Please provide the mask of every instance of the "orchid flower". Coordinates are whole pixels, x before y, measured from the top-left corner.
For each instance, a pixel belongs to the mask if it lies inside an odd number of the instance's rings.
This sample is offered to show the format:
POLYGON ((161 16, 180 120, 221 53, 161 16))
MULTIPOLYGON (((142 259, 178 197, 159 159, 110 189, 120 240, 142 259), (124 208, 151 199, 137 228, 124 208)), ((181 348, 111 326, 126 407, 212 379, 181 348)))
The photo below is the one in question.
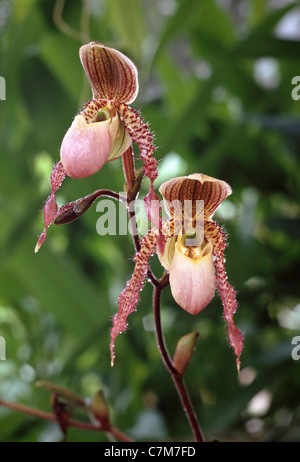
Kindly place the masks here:
POLYGON ((134 311, 148 270, 148 260, 156 251, 165 270, 169 272, 169 276, 171 292, 178 305, 193 315, 197 314, 208 305, 214 296, 217 287, 221 298, 224 310, 224 316, 227 323, 228 334, 230 343, 234 350, 238 371, 240 367, 240 357, 243 347, 243 339, 241 331, 234 325, 233 316, 237 308, 237 302, 234 288, 228 283, 226 274, 224 253, 226 246, 226 235, 220 226, 212 220, 213 215, 224 199, 232 193, 230 186, 225 182, 202 174, 195 174, 187 176, 179 177, 166 181, 160 186, 159 190, 163 197, 164 205, 169 217, 162 225, 162 231, 166 241, 163 252, 157 245, 157 239, 160 235, 158 228, 153 228, 141 239, 141 250, 134 256, 135 268, 132 277, 121 294, 118 302, 119 308, 113 319, 113 326, 111 332, 111 350, 112 364, 114 357, 114 346, 117 335, 125 330, 127 326, 126 322, 128 315, 134 311), (185 201, 191 201, 191 212, 189 221, 182 223, 185 215, 184 206, 185 201), (202 227, 198 225, 199 221, 197 200, 204 204, 200 213, 202 220, 202 227), (193 238, 193 245, 187 245, 187 239, 193 238), (177 210, 176 204, 182 205, 177 210))
POLYGON ((128 152, 132 154, 130 148, 134 142, 139 146, 140 156, 144 163, 144 173, 150 180, 150 188, 146 203, 156 196, 153 189, 153 183, 157 176, 157 162, 152 155, 155 149, 151 132, 138 113, 128 105, 136 99, 139 89, 137 68, 131 60, 119 51, 94 42, 81 46, 79 53, 82 65, 92 88, 93 100, 86 104, 86 108, 77 115, 62 142, 60 152, 60 161, 54 166, 51 176, 51 187, 52 191, 45 204, 44 211, 44 222, 45 228, 38 240, 35 251, 37 252, 45 240, 47 229, 56 218, 58 211, 56 200, 56 193, 62 182, 67 175, 73 178, 83 178, 98 172, 106 162, 114 160, 128 152))

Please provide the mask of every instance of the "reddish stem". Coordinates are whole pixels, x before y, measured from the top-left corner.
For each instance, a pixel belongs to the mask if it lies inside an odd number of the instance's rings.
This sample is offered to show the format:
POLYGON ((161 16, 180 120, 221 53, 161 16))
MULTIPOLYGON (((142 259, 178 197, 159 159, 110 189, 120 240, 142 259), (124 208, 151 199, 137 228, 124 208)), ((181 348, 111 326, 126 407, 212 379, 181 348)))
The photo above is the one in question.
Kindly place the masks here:
MULTIPOLYGON (((69 426, 87 430, 92 431, 102 431, 110 434, 120 441, 127 442, 133 442, 133 440, 118 429, 109 425, 105 428, 91 423, 78 421, 69 418, 68 423, 69 426)), ((52 421, 57 421, 57 417, 52 413, 48 413, 28 406, 0 400, 0 405, 4 406, 12 410, 24 413, 31 416, 45 420, 52 421)))
POLYGON ((194 435, 195 441, 200 442, 204 442, 204 437, 197 419, 191 400, 184 383, 183 379, 183 375, 178 372, 174 367, 166 347, 162 330, 160 312, 161 291, 165 288, 169 281, 167 274, 161 280, 157 281, 159 283, 154 287, 153 296, 153 306, 157 341, 161 354, 162 358, 167 369, 170 373, 175 385, 184 410, 194 435))
POLYGON ((135 172, 134 163, 133 150, 131 145, 125 152, 122 156, 123 170, 127 185, 127 189, 128 191, 132 190, 135 180, 135 172))

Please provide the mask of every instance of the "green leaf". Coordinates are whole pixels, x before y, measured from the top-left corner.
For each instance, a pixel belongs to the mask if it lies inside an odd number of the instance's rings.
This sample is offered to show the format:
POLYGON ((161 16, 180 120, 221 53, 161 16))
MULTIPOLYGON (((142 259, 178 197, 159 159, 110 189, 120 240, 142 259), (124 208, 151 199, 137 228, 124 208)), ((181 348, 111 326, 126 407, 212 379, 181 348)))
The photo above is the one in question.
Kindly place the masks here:
MULTIPOLYGON (((76 104, 79 104, 84 81, 86 78, 79 57, 79 49, 80 45, 77 41, 62 35, 55 32, 44 36, 41 42, 41 48, 40 55, 49 70, 61 84, 66 92, 76 104)), ((58 109, 59 111, 59 101, 57 101, 58 109)))
POLYGON ((46 247, 38 254, 33 254, 34 236, 26 235, 21 244, 13 251, 13 256, 7 265, 6 271, 17 279, 19 285, 25 288, 27 292, 39 300, 44 310, 53 314, 61 325, 74 336, 82 336, 96 325, 102 326, 105 331, 111 314, 106 296, 95 289, 70 255, 53 255, 46 247))

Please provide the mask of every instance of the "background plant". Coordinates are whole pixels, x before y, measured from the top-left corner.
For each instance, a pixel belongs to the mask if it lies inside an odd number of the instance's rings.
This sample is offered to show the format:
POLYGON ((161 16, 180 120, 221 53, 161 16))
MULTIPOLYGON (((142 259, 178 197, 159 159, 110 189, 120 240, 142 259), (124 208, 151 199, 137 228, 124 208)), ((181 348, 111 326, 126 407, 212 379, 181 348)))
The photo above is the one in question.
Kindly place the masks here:
MULTIPOLYGON (((130 330, 118 339, 118 355, 115 367, 110 369, 109 333, 118 295, 132 274, 134 250, 129 236, 99 236, 95 229, 99 215, 94 207, 76 223, 50 230, 45 248, 37 256, 32 252, 43 221, 38 211, 49 190, 49 177, 52 166, 58 159, 61 140, 80 104, 89 100, 90 95, 78 58, 79 45, 90 40, 97 40, 121 50, 133 59, 139 69, 141 89, 136 104, 156 135, 156 157, 159 161, 160 182, 177 175, 200 172, 223 179, 231 185, 233 192, 216 215, 230 233, 230 244, 226 252, 228 276, 237 290, 240 307, 236 315, 236 323, 246 333, 242 364, 244 370, 238 380, 231 350, 227 344, 220 300, 216 299, 195 319, 176 306, 167 288, 162 296, 162 314, 165 337, 171 353, 180 337, 191 331, 200 331, 197 349, 186 372, 186 379, 206 437, 235 440, 299 440, 299 362, 291 360, 292 338, 299 333, 299 102, 292 99, 292 78, 299 74, 300 38, 296 26, 300 11, 296 1, 156 1, 120 0, 83 2, 66 1, 62 19, 60 13, 61 1, 39 0, 13 1, 1 0, 0 5, 1 60, 0 74, 5 77, 7 86, 6 101, 0 101, 1 179, 1 251, 0 332, 7 342, 7 361, 0 361, 0 396, 4 399, 21 402, 43 409, 49 409, 49 393, 33 387, 35 380, 51 380, 88 397, 102 387, 111 406, 112 418, 117 426, 138 439, 190 439, 191 435, 174 388, 160 359, 153 330, 150 284, 144 287, 138 312, 130 317, 130 330)), ((1 441, 28 441, 61 439, 57 426, 0 408, 1 441)), ((58 198, 63 204, 100 187, 119 190, 123 177, 117 161, 106 165, 98 174, 82 180, 66 181, 58 198)), ((68 440, 105 440, 106 436, 73 429, 68 433, 68 440)), ((151 265, 158 275, 161 269, 155 256, 151 265)))

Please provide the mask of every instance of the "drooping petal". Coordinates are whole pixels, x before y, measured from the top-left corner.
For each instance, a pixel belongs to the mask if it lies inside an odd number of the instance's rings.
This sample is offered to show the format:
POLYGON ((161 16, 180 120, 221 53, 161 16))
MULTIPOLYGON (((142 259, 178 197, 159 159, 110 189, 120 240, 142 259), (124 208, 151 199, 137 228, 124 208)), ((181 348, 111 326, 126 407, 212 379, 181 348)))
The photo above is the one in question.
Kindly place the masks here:
POLYGON ((94 99, 100 99, 123 102, 129 104, 134 101, 138 93, 139 88, 138 83, 138 74, 136 66, 129 58, 119 51, 105 46, 96 42, 92 42, 81 47, 79 52, 81 61, 92 88, 94 99))
POLYGON ((208 176, 203 174, 191 174, 193 175, 179 177, 166 181, 160 186, 159 191, 162 195, 164 199, 164 203, 166 210, 169 215, 172 214, 172 206, 174 210, 173 214, 179 216, 182 210, 182 206, 185 201, 191 201, 193 205, 192 208, 193 217, 203 214, 203 208, 200 202, 198 205, 197 201, 204 201, 204 220, 209 220, 224 199, 233 192, 230 187, 226 182, 208 176))
POLYGON ((157 166, 157 160, 152 156, 155 149, 153 142, 153 136, 146 123, 142 119, 137 112, 125 104, 116 102, 112 105, 118 110, 121 119, 124 123, 127 130, 132 139, 132 141, 138 144, 140 152, 140 157, 144 163, 144 173, 150 180, 152 184, 158 175, 157 166))
POLYGON ((175 245, 175 250, 170 269, 170 287, 173 296, 178 305, 191 314, 197 314, 208 305, 214 296, 216 289, 216 281, 215 270, 212 259, 212 244, 207 244, 202 251, 200 247, 194 248, 186 248, 186 251, 191 253, 191 256, 185 255, 182 250, 179 240, 175 245), (197 254, 194 256, 192 255, 193 251, 197 254))
POLYGON ((139 297, 139 293, 142 288, 148 269, 148 261, 151 255, 155 252, 156 246, 156 242, 157 230, 151 229, 141 240, 141 250, 134 256, 135 268, 132 277, 127 283, 126 287, 121 294, 118 301, 118 310, 113 319, 113 326, 111 332, 111 341, 110 345, 111 357, 111 363, 113 366, 114 360, 114 354, 115 340, 118 335, 126 330, 127 326, 127 318, 135 309, 139 297))
POLYGON ((40 249, 46 238, 47 229, 52 223, 56 215, 58 208, 56 201, 56 193, 66 175, 66 171, 65 171, 61 162, 58 162, 54 167, 51 176, 51 185, 52 191, 45 204, 44 209, 44 222, 45 228, 42 233, 39 237, 35 249, 35 254, 40 249))
POLYGON ((217 272, 217 281, 218 289, 224 309, 224 317, 227 322, 229 341, 234 350, 237 359, 236 360, 238 372, 240 368, 240 358, 243 348, 243 337, 241 332, 234 324, 233 316, 237 308, 237 302, 234 288, 228 283, 225 267, 224 253, 226 246, 226 240, 225 235, 220 227, 215 222, 205 222, 205 239, 213 245, 213 254, 216 258, 215 264, 217 272))

